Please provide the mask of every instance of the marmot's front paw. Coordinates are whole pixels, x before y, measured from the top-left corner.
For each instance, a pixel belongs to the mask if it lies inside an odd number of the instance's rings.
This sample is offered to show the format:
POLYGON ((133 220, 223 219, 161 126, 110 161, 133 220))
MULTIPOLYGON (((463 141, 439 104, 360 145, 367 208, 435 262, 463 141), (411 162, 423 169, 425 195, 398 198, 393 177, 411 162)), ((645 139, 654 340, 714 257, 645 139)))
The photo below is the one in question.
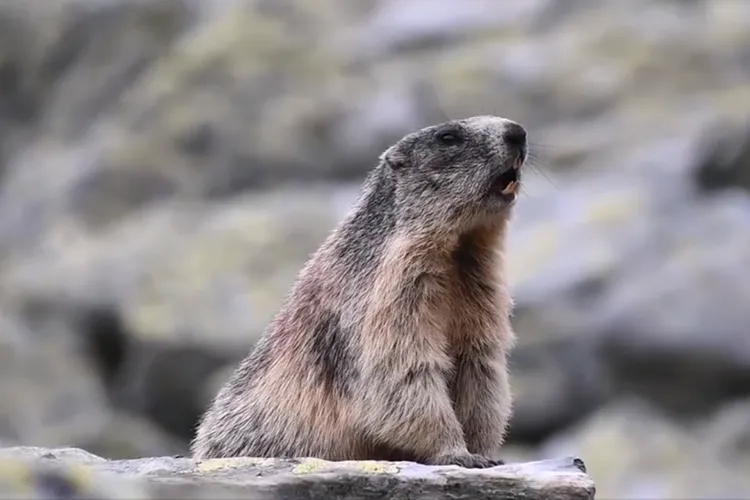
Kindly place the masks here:
POLYGON ((466 468, 488 468, 504 464, 503 460, 494 460, 481 455, 471 454, 466 454, 462 455, 442 455, 426 461, 427 465, 457 465, 466 468))

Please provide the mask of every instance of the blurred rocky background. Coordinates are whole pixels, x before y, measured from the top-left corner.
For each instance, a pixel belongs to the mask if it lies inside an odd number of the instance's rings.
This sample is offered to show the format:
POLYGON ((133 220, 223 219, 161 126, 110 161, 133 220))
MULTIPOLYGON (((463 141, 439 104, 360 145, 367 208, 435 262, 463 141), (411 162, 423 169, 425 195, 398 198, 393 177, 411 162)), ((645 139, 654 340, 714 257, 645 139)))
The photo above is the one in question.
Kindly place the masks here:
POLYGON ((580 454, 586 461, 601 498, 750 498, 750 2, 739 0, 462 0, 1 0, 0 5, 0 445, 77 446, 112 459, 185 453, 196 420, 232 367, 254 344, 305 260, 352 204, 360 181, 386 146, 406 132, 444 119, 491 113, 518 120, 530 130, 533 159, 513 227, 510 262, 518 345, 511 362, 517 403, 506 458, 521 459, 580 454))

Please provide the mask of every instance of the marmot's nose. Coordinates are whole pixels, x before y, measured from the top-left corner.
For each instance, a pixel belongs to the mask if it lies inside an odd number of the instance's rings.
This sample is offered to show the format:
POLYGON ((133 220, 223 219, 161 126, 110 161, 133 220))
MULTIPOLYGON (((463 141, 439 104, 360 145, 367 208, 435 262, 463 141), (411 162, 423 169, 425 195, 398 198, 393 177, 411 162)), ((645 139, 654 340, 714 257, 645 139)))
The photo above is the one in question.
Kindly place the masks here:
POLYGON ((510 122, 505 124, 504 130, 502 136, 507 145, 513 147, 518 148, 523 150, 526 146, 527 131, 519 124, 514 122, 510 122))

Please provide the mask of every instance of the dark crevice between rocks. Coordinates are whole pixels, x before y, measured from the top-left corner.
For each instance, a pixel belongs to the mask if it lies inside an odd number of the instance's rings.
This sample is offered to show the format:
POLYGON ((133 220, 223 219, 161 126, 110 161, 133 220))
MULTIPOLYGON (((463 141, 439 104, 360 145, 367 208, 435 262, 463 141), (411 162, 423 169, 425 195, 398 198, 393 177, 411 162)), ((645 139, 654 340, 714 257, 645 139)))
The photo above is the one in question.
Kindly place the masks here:
POLYGON ((24 69, 19 61, 8 59, 0 63, 0 121, 14 124, 29 125, 36 119, 39 113, 39 107, 34 98, 33 93, 24 80, 24 69))
POLYGON ((694 165, 693 182, 698 193, 707 195, 734 188, 740 188, 750 192, 750 124, 742 127, 717 126, 700 147, 694 165))
POLYGON ((22 318, 33 332, 41 337, 62 335, 66 333, 73 336, 73 340, 83 351, 106 387, 113 383, 122 367, 130 349, 128 334, 119 313, 113 305, 90 305, 71 302, 63 299, 45 298, 27 298, 23 304, 21 311, 22 318))
POLYGON ((89 355, 99 372, 105 386, 109 387, 114 383, 126 359, 129 346, 128 335, 120 315, 114 309, 103 307, 95 307, 79 316, 79 328, 86 340, 85 345, 89 355))
MULTIPOLYGON (((606 368, 615 392, 636 396, 661 408, 670 415, 680 418, 691 418, 704 417, 713 413, 718 406, 725 402, 750 396, 750 368, 742 362, 733 362, 730 356, 699 350, 661 348, 652 345, 644 349, 631 342, 627 333, 610 332, 603 336, 597 348, 597 354, 606 368)), ((660 334, 655 332, 652 337, 659 338, 660 334)))
POLYGON ((156 359, 149 369, 146 375, 150 382, 143 393, 147 405, 144 412, 170 434, 186 442, 193 439, 198 420, 205 410, 199 393, 208 379, 227 364, 229 358, 225 354, 200 348, 183 347, 178 349, 173 349, 156 359))
POLYGON ((81 498, 78 491, 77 485, 67 477, 50 468, 51 469, 40 469, 33 477, 34 483, 38 492, 48 499, 73 500, 77 498, 81 498))
POLYGON ((540 345, 517 346, 512 353, 509 362, 512 386, 515 378, 519 390, 532 391, 517 401, 510 423, 506 443, 536 446, 596 411, 613 397, 612 387, 594 354, 594 345, 585 339, 558 339, 547 341, 540 345), (545 387, 539 388, 536 381, 539 377, 545 387), (532 378, 530 385, 523 380, 532 378), (524 401, 537 401, 530 405, 524 401))
POLYGON ((208 388, 208 383, 215 374, 232 362, 238 361, 236 353, 231 353, 205 346, 175 345, 168 342, 135 342, 113 388, 113 403, 116 407, 141 414, 145 416, 172 437, 186 443, 193 439, 198 420, 205 410, 205 392, 208 388))

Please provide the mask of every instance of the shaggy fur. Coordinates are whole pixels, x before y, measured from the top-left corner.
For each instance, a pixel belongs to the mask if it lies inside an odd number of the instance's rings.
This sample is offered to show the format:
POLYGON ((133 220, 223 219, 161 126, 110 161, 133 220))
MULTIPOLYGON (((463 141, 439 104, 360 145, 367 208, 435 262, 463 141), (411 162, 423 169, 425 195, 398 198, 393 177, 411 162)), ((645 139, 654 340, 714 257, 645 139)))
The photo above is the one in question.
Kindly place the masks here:
POLYGON ((408 135, 381 155, 379 165, 367 176, 359 202, 305 265, 283 306, 252 353, 241 363, 201 420, 191 451, 198 459, 239 456, 270 457, 315 457, 331 460, 407 460, 430 464, 455 464, 467 467, 489 467, 503 462, 493 459, 503 442, 512 405, 505 357, 515 341, 510 322, 511 299, 504 281, 503 243, 516 192, 499 194, 505 184, 498 176, 514 172, 518 175, 526 154, 525 131, 513 122, 498 117, 480 116, 429 127, 408 135))

